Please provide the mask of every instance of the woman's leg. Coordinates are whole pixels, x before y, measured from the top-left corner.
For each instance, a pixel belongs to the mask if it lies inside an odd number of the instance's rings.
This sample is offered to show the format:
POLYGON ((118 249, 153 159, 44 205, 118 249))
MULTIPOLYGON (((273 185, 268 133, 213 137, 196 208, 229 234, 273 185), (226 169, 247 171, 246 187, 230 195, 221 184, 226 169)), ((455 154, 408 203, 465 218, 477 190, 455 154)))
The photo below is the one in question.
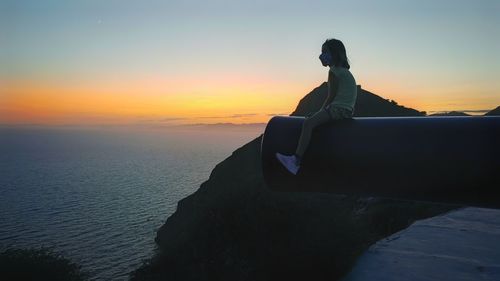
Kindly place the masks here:
POLYGON ((327 109, 322 109, 310 117, 305 119, 302 126, 302 129, 295 154, 301 160, 309 144, 313 129, 317 126, 329 121, 330 120, 330 116, 326 110, 327 109))

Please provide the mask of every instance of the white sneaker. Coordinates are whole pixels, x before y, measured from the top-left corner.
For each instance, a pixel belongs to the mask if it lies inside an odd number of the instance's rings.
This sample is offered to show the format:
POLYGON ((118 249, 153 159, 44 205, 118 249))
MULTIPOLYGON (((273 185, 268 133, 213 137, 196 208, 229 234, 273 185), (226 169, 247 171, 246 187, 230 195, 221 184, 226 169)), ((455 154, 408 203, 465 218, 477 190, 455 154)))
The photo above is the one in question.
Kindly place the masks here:
POLYGON ((282 154, 278 152, 275 154, 277 158, 286 169, 291 173, 295 175, 296 175, 300 167, 300 166, 295 155, 290 155, 290 156, 282 154))

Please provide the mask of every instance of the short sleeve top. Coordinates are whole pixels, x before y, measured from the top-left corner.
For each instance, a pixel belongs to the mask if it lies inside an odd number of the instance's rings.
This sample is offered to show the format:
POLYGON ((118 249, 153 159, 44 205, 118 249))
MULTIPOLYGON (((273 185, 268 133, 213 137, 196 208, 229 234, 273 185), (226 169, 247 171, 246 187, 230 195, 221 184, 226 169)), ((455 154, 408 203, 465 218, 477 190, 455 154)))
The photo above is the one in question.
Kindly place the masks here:
POLYGON ((336 79, 338 79, 338 88, 337 93, 334 99, 331 103, 332 106, 336 106, 346 108, 353 111, 356 102, 357 94, 357 85, 355 79, 352 74, 347 68, 341 67, 330 66, 330 71, 334 74, 336 79))

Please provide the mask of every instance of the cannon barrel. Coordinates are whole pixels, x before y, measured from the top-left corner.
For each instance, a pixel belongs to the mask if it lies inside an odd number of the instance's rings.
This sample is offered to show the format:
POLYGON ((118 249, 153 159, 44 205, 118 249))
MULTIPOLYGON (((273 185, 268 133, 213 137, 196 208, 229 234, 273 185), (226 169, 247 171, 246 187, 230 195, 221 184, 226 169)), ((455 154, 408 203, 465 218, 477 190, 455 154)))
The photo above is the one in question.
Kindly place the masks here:
POLYGON ((297 175, 290 174, 276 159, 275 152, 292 155, 295 151, 305 118, 293 116, 275 116, 268 122, 261 142, 261 155, 263 174, 267 186, 272 190, 295 192, 324 192, 351 195, 381 197, 409 200, 438 202, 483 207, 500 208, 500 116, 423 117, 355 117, 351 119, 334 120, 316 127, 313 131, 309 146, 303 158, 301 167, 297 175))

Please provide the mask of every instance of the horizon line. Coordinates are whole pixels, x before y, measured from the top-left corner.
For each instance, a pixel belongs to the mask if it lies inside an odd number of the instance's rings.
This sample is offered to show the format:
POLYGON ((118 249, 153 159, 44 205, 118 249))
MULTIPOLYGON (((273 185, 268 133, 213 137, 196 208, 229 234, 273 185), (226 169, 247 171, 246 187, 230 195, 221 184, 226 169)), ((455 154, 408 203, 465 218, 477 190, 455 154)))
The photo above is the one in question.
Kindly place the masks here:
MULTIPOLYGON (((147 128, 186 128, 206 126, 230 126, 234 127, 237 126, 241 127, 256 126, 264 126, 268 124, 268 122, 259 122, 239 123, 227 122, 205 123, 196 122, 198 123, 172 124, 167 124, 159 122, 152 122, 150 123, 141 122, 137 123, 109 123, 87 124, 48 124, 26 123, 0 123, 0 128, 24 128, 28 127, 51 128, 67 128, 71 127, 78 128, 94 128, 98 127, 111 128, 122 128, 126 127, 147 128)), ((495 109, 489 109, 487 110, 457 110, 445 111, 441 110, 431 111, 425 111, 428 113, 438 113, 461 112, 487 113, 495 109)), ((273 115, 276 116, 283 116, 290 117, 293 115, 273 115)), ((431 115, 425 114, 423 117, 431 115)), ((485 116, 480 114, 477 116, 485 116)))

